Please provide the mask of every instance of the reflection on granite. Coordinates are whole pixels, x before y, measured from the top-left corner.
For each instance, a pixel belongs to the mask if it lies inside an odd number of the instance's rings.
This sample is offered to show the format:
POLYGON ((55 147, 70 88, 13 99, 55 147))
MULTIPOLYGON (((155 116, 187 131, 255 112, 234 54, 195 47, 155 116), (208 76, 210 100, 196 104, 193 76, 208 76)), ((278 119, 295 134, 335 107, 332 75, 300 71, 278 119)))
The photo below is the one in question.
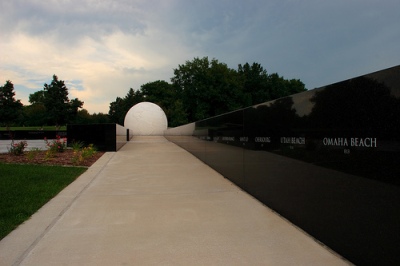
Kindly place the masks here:
MULTIPOLYGON (((400 218, 400 135, 400 66, 337 83, 313 90, 257 105, 223 115, 196 122, 193 130, 186 137, 166 132, 166 137, 189 151, 267 205, 351 261, 357 264, 399 264, 400 218)), ((179 128, 174 128, 174 132, 179 132, 179 128)))

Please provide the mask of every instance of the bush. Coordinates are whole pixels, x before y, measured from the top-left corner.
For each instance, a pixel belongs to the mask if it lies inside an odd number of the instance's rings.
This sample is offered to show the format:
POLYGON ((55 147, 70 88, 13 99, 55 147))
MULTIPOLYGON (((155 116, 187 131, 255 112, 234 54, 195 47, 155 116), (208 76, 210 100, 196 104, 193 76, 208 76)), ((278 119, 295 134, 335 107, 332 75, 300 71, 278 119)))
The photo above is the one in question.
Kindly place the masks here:
POLYGON ((47 145, 48 149, 46 152, 45 158, 48 159, 54 157, 55 153, 62 152, 67 148, 67 139, 65 138, 61 138, 61 137, 57 135, 55 140, 49 141, 48 141, 46 137, 44 140, 46 143, 46 147, 47 145))
POLYGON ((46 145, 49 149, 50 151, 55 153, 56 152, 63 152, 67 147, 67 139, 65 138, 61 138, 61 137, 57 135, 56 139, 51 141, 48 141, 47 138, 44 139, 46 143, 46 145))
POLYGON ((17 155, 18 156, 23 154, 25 149, 28 145, 26 141, 19 141, 21 142, 13 143, 12 143, 10 148, 8 149, 9 153, 13 155, 17 155))
POLYGON ((89 146, 82 149, 83 150, 75 149, 74 148, 74 153, 72 159, 73 164, 78 165, 82 163, 87 159, 93 157, 96 153, 97 151, 93 144, 89 144, 89 146))
POLYGON ((84 143, 80 141, 76 141, 74 140, 71 145, 71 146, 74 151, 78 151, 84 147, 84 143))

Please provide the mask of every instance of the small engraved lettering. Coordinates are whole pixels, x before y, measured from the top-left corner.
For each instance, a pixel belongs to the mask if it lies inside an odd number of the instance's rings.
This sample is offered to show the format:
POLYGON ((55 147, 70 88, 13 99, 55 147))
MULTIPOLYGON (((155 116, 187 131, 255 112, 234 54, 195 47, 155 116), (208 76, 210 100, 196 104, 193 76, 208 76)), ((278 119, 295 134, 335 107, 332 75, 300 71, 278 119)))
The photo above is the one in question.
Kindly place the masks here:
POLYGON ((377 147, 377 138, 368 138, 370 137, 364 138, 349 138, 351 139, 343 138, 332 138, 326 137, 324 138, 323 139, 323 145, 325 146, 329 146, 348 147, 348 146, 355 147, 363 147, 372 148, 377 147))
POLYGON ((351 138, 351 146, 354 147, 366 147, 370 148, 377 147, 377 139, 375 138, 351 138))
POLYGON ((291 144, 304 145, 305 143, 305 138, 303 137, 281 137, 280 140, 282 144, 291 144))
POLYGON ((255 137, 255 142, 258 143, 271 143, 271 138, 269 137, 255 137))
POLYGON ((347 138, 324 138, 323 140, 323 144, 326 146, 348 146, 348 143, 347 138))

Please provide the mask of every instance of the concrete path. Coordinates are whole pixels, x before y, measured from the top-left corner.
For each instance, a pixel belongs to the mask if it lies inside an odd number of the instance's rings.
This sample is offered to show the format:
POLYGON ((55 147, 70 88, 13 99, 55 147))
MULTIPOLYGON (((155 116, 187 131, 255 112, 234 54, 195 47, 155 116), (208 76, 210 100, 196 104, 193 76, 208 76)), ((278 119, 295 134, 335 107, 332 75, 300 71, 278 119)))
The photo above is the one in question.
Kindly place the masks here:
POLYGON ((29 220, 0 242, 0 265, 181 265, 347 265, 348 263, 324 247, 227 180, 186 151, 162 137, 136 137, 117 152, 108 152, 85 173, 41 209, 29 220))

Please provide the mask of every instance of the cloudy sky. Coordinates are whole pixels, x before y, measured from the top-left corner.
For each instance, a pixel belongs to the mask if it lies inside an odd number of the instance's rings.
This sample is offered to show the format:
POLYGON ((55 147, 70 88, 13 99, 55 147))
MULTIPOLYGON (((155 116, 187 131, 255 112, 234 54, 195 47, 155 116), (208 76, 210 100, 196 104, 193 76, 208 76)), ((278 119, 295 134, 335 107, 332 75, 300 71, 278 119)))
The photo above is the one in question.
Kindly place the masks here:
POLYGON ((85 102, 84 106, 90 113, 97 112, 108 113, 110 103, 117 97, 124 97, 130 88, 137 89, 145 83, 160 80, 170 81, 174 69, 195 57, 205 57, 214 58, 234 69, 240 64, 258 62, 270 73, 276 73, 289 79, 295 78, 303 81, 308 89, 319 87, 400 64, 400 0, 337 0, 333 1, 315 0, 203 0, 199 1, 185 0, 0 0, 0 82, 2 86, 8 79, 13 82, 17 98, 27 105, 29 94, 43 89, 43 84, 51 82, 53 73, 66 82, 71 98, 78 98, 85 102))

